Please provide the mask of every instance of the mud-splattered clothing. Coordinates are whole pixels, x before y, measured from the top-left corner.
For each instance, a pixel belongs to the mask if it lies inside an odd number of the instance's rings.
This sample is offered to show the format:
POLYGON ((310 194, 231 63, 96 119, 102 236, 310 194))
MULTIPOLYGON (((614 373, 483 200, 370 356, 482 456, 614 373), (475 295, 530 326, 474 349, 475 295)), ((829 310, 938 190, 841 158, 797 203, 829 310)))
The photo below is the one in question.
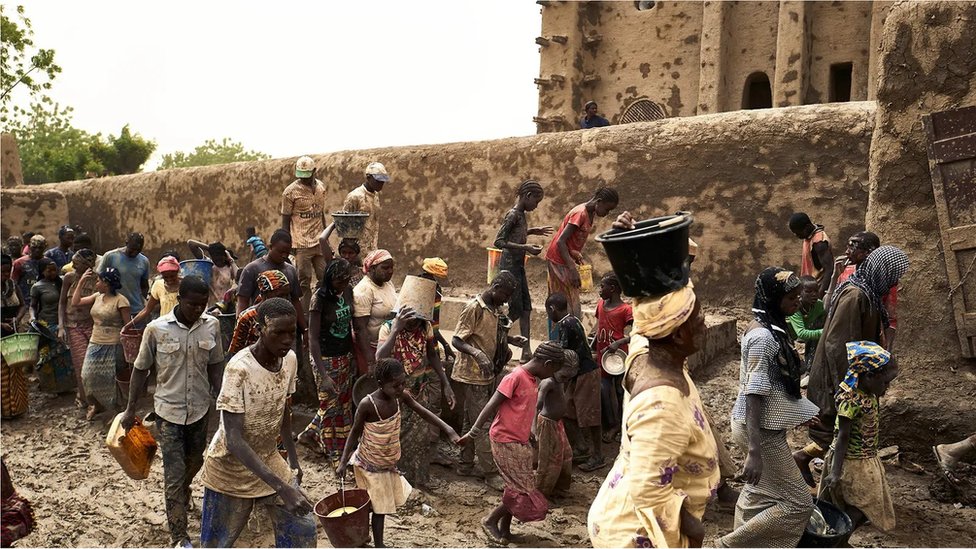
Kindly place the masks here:
POLYGON ((536 479, 538 488, 544 495, 549 496, 556 490, 568 490, 572 482, 572 450, 569 443, 562 420, 551 419, 539 414, 536 420, 536 436, 538 444, 538 465, 536 471, 536 479))
POLYGON ((172 423, 161 418, 157 422, 159 435, 157 441, 160 447, 163 467, 166 515, 172 543, 176 544, 188 538, 187 527, 187 509, 191 495, 190 484, 202 467, 207 443, 207 431, 209 420, 209 413, 195 422, 187 425, 172 423))
POLYGON ((381 208, 378 192, 371 192, 364 186, 360 186, 347 194, 342 207, 343 212, 364 212, 369 214, 362 232, 358 240, 361 248, 361 254, 364 258, 369 252, 378 249, 378 236, 379 216, 381 208))
MULTIPOLYGON (((277 443, 287 399, 296 390, 297 356, 291 351, 282 359, 281 368, 276 373, 265 369, 256 359, 249 348, 245 348, 229 361, 224 373, 221 391, 216 403, 216 410, 244 415, 242 437, 244 441, 278 478, 285 480, 291 479, 290 467, 278 451, 277 443)), ((274 489, 262 480, 235 457, 227 447, 227 435, 222 417, 220 426, 208 448, 201 478, 202 483, 208 488, 226 495, 242 498, 257 498, 276 493, 274 489)))
POLYGON ((206 488, 204 492, 201 526, 201 543, 203 547, 233 547, 255 507, 263 507, 272 520, 276 548, 291 547, 315 547, 317 533, 315 520, 312 513, 298 515, 288 512, 280 497, 275 494, 257 498, 244 498, 231 496, 206 488))

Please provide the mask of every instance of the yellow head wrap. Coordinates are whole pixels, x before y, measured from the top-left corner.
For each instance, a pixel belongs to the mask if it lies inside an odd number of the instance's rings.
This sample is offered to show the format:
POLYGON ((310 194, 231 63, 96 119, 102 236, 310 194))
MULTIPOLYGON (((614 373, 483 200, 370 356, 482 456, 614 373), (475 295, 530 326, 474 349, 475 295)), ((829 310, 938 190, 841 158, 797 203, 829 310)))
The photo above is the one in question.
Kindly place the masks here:
POLYGON ((448 265, 444 260, 438 257, 426 258, 423 260, 422 269, 426 272, 438 278, 446 278, 448 273, 448 265))
POLYGON ((696 301, 693 285, 689 280, 688 286, 659 297, 651 298, 647 297, 635 298, 633 309, 634 319, 634 332, 652 340, 667 337, 686 321, 690 318, 696 301))

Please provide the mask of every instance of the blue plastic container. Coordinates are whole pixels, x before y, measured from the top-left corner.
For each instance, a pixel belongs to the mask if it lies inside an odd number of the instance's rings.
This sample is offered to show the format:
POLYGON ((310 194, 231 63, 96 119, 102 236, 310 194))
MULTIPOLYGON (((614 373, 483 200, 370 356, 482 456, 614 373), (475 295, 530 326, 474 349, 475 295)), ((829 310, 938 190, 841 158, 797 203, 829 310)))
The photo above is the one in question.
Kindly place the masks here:
POLYGON ((187 260, 180 262, 180 274, 183 278, 192 275, 201 277, 208 286, 209 287, 211 283, 213 264, 210 260, 201 260, 196 259, 192 260, 187 260))

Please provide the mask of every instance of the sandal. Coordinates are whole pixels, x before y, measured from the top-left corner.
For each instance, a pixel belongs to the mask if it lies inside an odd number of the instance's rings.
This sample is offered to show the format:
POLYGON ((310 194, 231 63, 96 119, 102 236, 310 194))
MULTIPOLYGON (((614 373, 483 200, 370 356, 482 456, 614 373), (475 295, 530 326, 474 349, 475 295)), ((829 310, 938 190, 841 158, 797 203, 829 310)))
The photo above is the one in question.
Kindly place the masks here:
POLYGON ((959 479, 954 474, 951 468, 945 464, 943 456, 938 449, 938 445, 934 445, 932 448, 936 461, 942 475, 951 485, 955 485, 959 484, 959 479))

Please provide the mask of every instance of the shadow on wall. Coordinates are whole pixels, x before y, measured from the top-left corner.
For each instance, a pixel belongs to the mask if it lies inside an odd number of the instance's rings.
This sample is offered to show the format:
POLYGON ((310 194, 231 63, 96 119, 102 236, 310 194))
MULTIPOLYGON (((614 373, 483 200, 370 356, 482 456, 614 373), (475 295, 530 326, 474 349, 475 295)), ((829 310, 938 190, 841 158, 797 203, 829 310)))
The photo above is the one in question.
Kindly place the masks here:
MULTIPOLYGON (((797 265, 801 247, 785 227, 792 211, 805 210, 838 241, 861 227, 866 204, 867 159, 875 106, 868 102, 736 112, 491 141, 339 152, 313 157, 327 189, 327 210, 337 211, 346 193, 361 183, 366 163, 379 159, 389 168, 392 179, 382 194, 380 243, 398 259, 398 278, 419 270, 422 258, 437 255, 449 261, 452 285, 475 291, 485 285, 486 247, 491 244, 504 213, 514 204, 514 189, 524 179, 534 177, 546 187, 546 199, 530 217, 530 223, 558 225, 566 212, 604 184, 618 188, 621 206, 641 218, 688 209, 697 217, 691 234, 703 248, 696 262, 696 286, 709 305, 748 306, 756 273, 771 263, 797 265)), ((243 253, 244 227, 253 224, 266 239, 279 222, 280 192, 292 179, 295 158, 147 173, 3 191, 3 234, 43 225, 43 231, 62 222, 64 209, 40 198, 62 193, 72 223, 86 226, 101 249, 117 246, 130 230, 145 233, 149 257, 192 238, 221 241, 243 253)), ((585 251, 597 275, 610 269, 600 246, 591 241, 585 251)), ((533 287, 544 288, 544 269, 532 269, 533 287)), ((597 221, 593 234, 608 230, 613 216, 597 221)))

